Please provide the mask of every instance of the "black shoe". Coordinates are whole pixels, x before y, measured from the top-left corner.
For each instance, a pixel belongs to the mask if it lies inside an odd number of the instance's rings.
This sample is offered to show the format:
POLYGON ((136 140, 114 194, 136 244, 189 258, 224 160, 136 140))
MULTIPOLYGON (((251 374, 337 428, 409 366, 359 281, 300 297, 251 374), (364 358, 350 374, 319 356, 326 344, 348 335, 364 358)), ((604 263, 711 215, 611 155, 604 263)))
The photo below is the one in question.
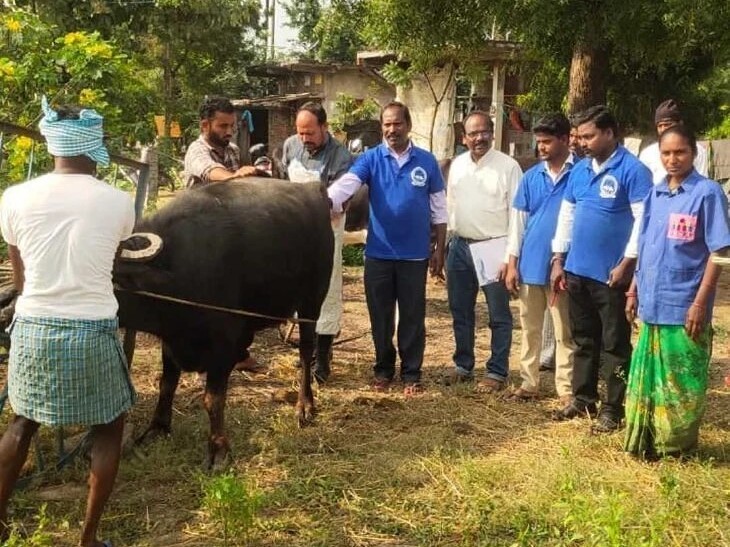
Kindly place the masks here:
POLYGON ((621 426, 621 419, 617 419, 611 414, 607 412, 601 412, 596 420, 592 425, 591 430, 593 433, 608 434, 618 431, 621 426))
POLYGON ((556 421, 565 421, 580 417, 587 417, 594 418, 597 413, 597 408, 594 402, 587 404, 574 400, 562 408, 553 412, 552 419, 556 421))
POLYGON ((316 357, 316 361, 313 368, 313 375, 318 384, 324 384, 327 380, 330 374, 330 369, 333 353, 332 345, 334 337, 333 335, 318 335, 317 338, 316 357))
POLYGON ((542 363, 544 364, 540 364, 539 369, 540 372, 553 372, 555 371, 555 367, 553 363, 542 363))

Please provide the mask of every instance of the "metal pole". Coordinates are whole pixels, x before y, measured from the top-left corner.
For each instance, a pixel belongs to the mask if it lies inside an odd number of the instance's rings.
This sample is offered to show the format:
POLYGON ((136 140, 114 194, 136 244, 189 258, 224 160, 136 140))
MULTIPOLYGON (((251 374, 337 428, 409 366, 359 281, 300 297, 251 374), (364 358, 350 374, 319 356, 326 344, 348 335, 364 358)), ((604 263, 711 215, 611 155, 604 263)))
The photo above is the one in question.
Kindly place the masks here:
POLYGON ((275 44, 276 12, 276 0, 271 0, 272 9, 271 12, 271 60, 275 59, 275 44))

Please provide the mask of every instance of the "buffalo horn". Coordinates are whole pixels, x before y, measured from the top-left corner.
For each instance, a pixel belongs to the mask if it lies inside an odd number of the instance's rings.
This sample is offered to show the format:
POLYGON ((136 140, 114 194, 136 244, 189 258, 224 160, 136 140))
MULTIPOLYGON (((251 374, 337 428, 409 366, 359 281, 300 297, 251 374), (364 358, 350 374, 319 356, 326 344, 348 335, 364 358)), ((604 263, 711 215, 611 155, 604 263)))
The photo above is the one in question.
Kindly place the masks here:
POLYGON ((121 249, 120 258, 127 261, 139 261, 148 260, 156 256, 161 251, 163 243, 162 239, 156 234, 148 232, 137 232, 139 233, 134 233, 124 241, 128 241, 134 238, 140 237, 148 240, 150 244, 146 247, 138 250, 121 249))

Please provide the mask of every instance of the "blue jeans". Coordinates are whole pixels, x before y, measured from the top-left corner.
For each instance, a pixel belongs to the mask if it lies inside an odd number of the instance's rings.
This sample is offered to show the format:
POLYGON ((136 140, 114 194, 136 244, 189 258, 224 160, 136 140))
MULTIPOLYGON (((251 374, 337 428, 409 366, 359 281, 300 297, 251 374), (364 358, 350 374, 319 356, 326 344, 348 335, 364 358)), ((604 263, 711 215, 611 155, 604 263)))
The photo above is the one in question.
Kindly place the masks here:
MULTIPOLYGON (((475 342, 475 308, 479 287, 471 255, 467 241, 458 237, 454 237, 449 241, 446 263, 448 298, 452 319, 456 347, 453 357, 457 373, 467 376, 473 376, 475 364, 474 346, 475 342)), ((509 305, 509 294, 503 282, 495 282, 483 286, 482 290, 485 296, 489 314, 489 327, 491 331, 491 355, 486 364, 486 377, 505 382, 508 376, 509 364, 509 353, 511 349, 513 320, 509 305)))

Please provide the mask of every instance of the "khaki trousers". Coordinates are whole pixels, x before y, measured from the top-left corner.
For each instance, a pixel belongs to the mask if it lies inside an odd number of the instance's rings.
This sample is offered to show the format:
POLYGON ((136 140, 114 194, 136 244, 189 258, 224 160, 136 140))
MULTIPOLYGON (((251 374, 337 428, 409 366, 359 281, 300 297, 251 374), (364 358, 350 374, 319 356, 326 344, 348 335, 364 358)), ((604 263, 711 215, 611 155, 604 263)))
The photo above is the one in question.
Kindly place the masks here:
POLYGON ((548 308, 553 320, 556 346, 555 373, 555 387, 559 397, 572 395, 572 355, 575 349, 570 327, 568 311, 568 299, 566 293, 559 293, 553 306, 548 306, 553 295, 547 286, 522 284, 519 291, 520 313, 522 336, 520 362, 522 389, 536 393, 539 388, 539 370, 545 312, 548 308))

